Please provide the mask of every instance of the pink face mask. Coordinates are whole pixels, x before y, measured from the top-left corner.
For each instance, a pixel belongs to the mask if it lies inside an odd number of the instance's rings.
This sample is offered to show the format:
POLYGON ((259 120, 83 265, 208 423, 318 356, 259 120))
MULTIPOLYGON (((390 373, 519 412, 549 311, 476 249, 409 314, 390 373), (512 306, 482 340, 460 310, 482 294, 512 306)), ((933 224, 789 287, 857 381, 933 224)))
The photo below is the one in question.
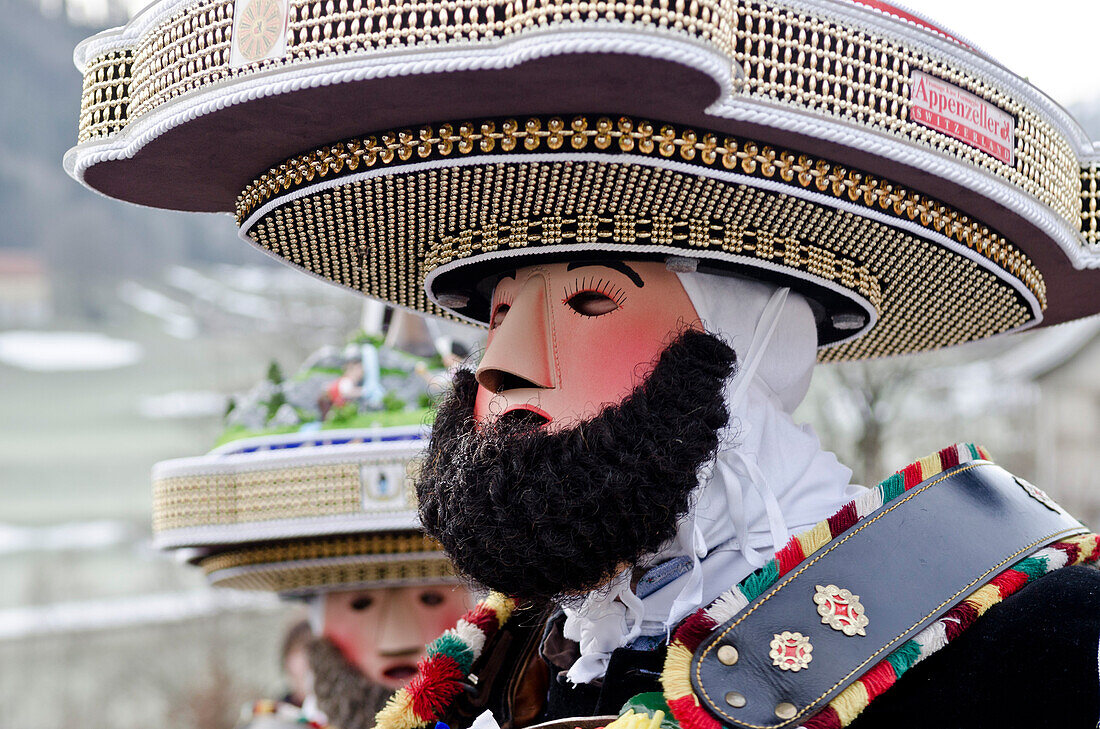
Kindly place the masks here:
POLYGON ((487 348, 476 375, 479 385, 474 414, 480 422, 516 410, 529 410, 547 419, 551 427, 566 426, 596 416, 606 405, 618 403, 644 379, 665 347, 687 326, 697 326, 698 317, 677 276, 659 262, 629 262, 608 261, 549 264, 522 268, 501 278, 494 291, 487 348))
POLYGON ((457 623, 458 619, 474 604, 467 588, 450 585, 428 585, 424 586, 394 587, 329 593, 325 595, 323 635, 331 641, 349 661, 356 665, 369 680, 391 689, 401 688, 415 674, 417 661, 424 656, 426 645, 457 623))

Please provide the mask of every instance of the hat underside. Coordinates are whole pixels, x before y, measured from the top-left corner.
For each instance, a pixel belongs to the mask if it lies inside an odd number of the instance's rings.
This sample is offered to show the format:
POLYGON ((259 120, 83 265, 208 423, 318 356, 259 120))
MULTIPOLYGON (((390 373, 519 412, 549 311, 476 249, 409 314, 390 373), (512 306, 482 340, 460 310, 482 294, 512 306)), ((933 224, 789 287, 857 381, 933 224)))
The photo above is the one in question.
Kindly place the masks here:
MULTIPOLYGON (((939 348, 1022 328, 1040 321, 1047 294, 1043 278, 1028 258, 989 227, 934 199, 835 163, 745 139, 643 120, 592 116, 466 122, 384 133, 331 145, 291 159, 254 181, 242 194, 236 209, 243 236, 284 260, 350 288, 426 314, 446 314, 438 304, 470 299, 468 306, 451 305, 453 313, 483 324, 488 313, 477 285, 501 259, 554 255, 616 254, 622 257, 682 256, 700 259, 713 269, 783 275, 805 283, 809 297, 822 288, 847 301, 847 312, 865 312, 864 321, 835 328, 831 339, 842 343, 821 350, 822 361, 869 358, 939 348), (870 332, 845 343, 853 328, 870 332)), ((844 307, 823 302, 833 317, 844 307)))
POLYGON ((452 566, 437 542, 417 531, 340 535, 318 539, 285 540, 245 545, 238 548, 215 551, 196 560, 213 586, 228 588, 271 591, 290 596, 329 591, 458 582, 452 566))

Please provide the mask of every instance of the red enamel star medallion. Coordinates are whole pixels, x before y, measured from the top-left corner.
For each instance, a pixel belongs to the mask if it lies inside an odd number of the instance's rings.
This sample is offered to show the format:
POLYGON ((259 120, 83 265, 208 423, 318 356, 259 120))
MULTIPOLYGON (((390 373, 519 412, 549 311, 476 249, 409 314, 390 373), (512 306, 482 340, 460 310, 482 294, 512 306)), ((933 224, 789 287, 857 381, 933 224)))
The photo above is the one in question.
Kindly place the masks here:
POLYGON ((842 631, 846 636, 866 635, 865 627, 870 623, 858 595, 853 594, 850 590, 839 588, 834 585, 823 586, 817 585, 813 599, 823 623, 828 625, 835 630, 842 631))
POLYGON ((770 644, 771 650, 769 654, 774 664, 782 670, 796 672, 807 668, 812 659, 812 654, 813 647, 808 638, 798 632, 784 631, 779 634, 775 634, 770 644))

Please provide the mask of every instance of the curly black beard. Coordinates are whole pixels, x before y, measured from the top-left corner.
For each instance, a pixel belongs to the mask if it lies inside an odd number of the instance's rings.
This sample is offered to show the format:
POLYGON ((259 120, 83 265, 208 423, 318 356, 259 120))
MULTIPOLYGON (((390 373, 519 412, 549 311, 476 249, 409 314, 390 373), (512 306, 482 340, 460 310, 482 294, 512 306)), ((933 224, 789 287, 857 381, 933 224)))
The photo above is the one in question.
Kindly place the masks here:
POLYGON ((324 713, 332 726, 342 729, 371 729, 375 723, 375 716, 394 692, 367 679, 359 669, 348 661, 334 644, 326 638, 318 638, 313 641, 309 649, 309 662, 314 675, 314 691, 318 706, 324 713))
POLYGON ((420 517, 426 532, 437 538, 462 574, 487 587, 532 602, 562 600, 592 590, 675 536, 678 519, 687 512, 698 468, 715 456, 719 431, 729 420, 723 397, 724 385, 735 369, 736 355, 721 339, 689 329, 664 350, 651 374, 622 402, 571 428, 549 432, 503 417, 479 427, 472 416, 477 384, 471 371, 458 372, 453 391, 441 402, 417 485, 420 517))

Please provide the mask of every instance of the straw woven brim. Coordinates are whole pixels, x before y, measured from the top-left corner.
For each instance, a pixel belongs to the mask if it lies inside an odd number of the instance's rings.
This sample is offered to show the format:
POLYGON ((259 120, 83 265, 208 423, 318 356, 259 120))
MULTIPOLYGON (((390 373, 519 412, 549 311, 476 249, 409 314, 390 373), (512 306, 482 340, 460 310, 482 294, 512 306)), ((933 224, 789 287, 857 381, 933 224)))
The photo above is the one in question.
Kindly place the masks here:
POLYGON ((97 190, 129 201, 177 209, 234 211, 246 240, 325 279, 417 311, 484 321, 483 280, 507 258, 592 255, 694 258, 704 267, 791 282, 818 304, 823 360, 855 359, 929 349, 1092 314, 1100 310, 1100 151, 1072 118, 1042 94, 952 33, 882 2, 704 0, 694 3, 492 2, 371 3, 258 0, 161 0, 124 28, 89 39, 76 54, 85 79, 79 144, 65 158, 70 173, 97 190), (262 7, 287 10, 285 30, 256 46, 239 31, 243 17, 262 7), (952 106, 930 108, 917 92, 931 84, 952 106), (961 109, 962 123, 943 116, 961 109))

